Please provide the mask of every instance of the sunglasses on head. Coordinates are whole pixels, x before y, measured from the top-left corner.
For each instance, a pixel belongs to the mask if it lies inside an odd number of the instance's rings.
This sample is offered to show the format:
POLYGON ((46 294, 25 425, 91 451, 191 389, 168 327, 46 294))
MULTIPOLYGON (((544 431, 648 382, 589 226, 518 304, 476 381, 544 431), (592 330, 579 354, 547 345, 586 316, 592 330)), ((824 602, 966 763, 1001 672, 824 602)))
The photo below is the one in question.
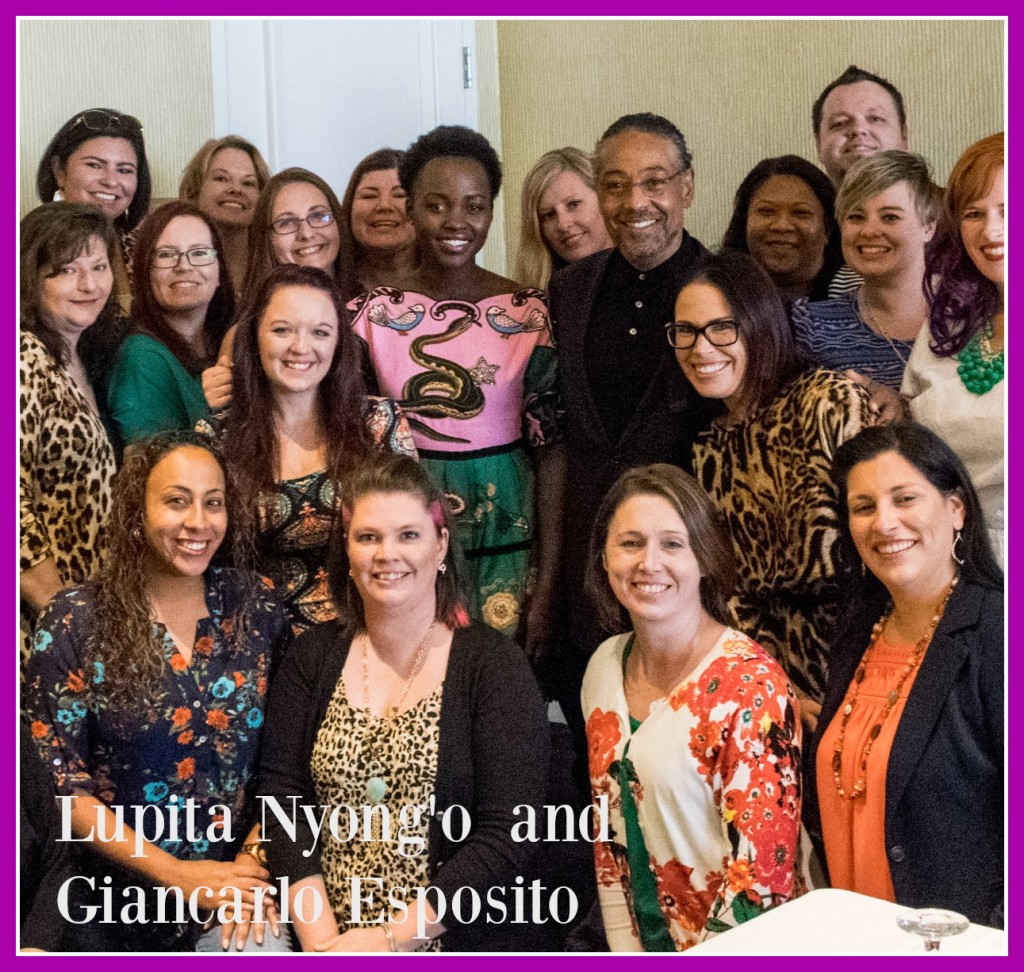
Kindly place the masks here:
POLYGON ((97 109, 93 109, 84 112, 73 121, 72 128, 82 124, 88 131, 102 132, 131 130, 141 133, 143 129, 142 123, 134 116, 119 114, 97 109))

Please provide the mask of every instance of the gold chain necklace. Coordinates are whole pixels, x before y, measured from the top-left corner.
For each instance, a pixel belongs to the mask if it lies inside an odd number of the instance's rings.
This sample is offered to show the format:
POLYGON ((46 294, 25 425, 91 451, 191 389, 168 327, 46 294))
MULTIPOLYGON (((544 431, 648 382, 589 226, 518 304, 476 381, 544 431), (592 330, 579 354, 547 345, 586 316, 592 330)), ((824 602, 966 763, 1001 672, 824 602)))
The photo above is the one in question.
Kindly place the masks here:
POLYGON ((873 627, 869 644, 857 668, 847 696, 832 758, 832 766, 836 789, 841 799, 853 800, 863 795, 866 787, 866 770, 868 758, 884 723, 898 700, 903 686, 911 672, 917 667, 943 615, 949 599, 958 581, 955 575, 924 635, 918 642, 907 659, 895 688, 887 693, 885 705, 878 719, 870 731, 862 752, 860 762, 860 775, 849 794, 845 792, 841 782, 842 757, 847 723, 856 705, 861 683, 866 675, 867 663, 877 641, 891 616, 891 609, 873 627))
MULTIPOLYGON (((904 356, 889 333, 880 325, 875 314, 870 311, 862 293, 857 295, 857 304, 861 314, 873 331, 883 337, 888 343, 894 353, 904 366, 907 366, 909 356, 904 356)), ((927 314, 922 322, 922 326, 928 322, 927 314)))
POLYGON ((364 790, 367 803, 373 805, 381 803, 387 792, 387 785, 383 755, 378 749, 377 741, 372 736, 378 722, 382 721, 388 723, 398 715, 423 664, 429 639, 436 624, 436 619, 430 625, 415 655, 412 669, 397 704, 380 716, 374 716, 370 707, 368 652, 370 641, 368 633, 364 632, 362 639, 362 668, 364 695, 368 718, 368 723, 363 747, 366 751, 366 764, 369 775, 364 790))

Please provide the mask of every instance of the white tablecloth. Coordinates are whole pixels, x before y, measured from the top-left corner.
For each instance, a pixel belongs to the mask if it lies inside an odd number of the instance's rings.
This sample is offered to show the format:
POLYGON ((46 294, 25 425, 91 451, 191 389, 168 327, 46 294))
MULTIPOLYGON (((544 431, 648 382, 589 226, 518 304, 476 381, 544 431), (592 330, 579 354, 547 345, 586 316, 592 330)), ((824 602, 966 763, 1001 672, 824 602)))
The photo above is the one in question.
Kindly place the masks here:
MULTIPOLYGON (((849 891, 834 889, 820 889, 769 911, 758 917, 692 948, 686 954, 745 954, 760 955, 783 954, 924 954, 924 942, 919 936, 901 930, 896 923, 897 916, 913 909, 849 891)), ((964 933, 942 940, 939 953, 965 955, 1007 955, 1008 939, 1005 932, 972 923, 964 933)))

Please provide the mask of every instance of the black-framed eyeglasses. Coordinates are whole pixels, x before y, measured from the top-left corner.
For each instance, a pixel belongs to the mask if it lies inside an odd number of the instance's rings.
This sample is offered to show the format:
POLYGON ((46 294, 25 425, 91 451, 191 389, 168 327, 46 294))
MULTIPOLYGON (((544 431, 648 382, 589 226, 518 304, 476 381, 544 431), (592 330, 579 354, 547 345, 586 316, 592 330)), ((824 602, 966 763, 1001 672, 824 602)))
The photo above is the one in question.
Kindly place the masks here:
POLYGON ((710 344, 717 347, 727 347, 737 342, 739 335, 739 323, 730 317, 712 321, 702 327, 685 322, 672 322, 665 325, 669 345, 678 350, 686 350, 694 347, 699 336, 703 335, 710 344))
POLYGON ((636 182, 616 177, 611 177, 600 182, 599 186, 602 192, 611 196, 623 196, 631 192, 634 187, 639 187, 648 198, 656 198, 666 189, 669 183, 687 170, 681 169, 669 177, 650 177, 636 182))
POLYGON ((172 269, 178 266, 182 257, 185 257, 189 264, 196 267, 210 265, 217 261, 217 249, 210 247, 197 247, 184 251, 172 248, 159 249, 155 251, 152 260, 152 266, 156 268, 172 269))
POLYGON ((91 109, 78 116, 73 123, 72 127, 82 125, 88 130, 102 133, 115 131, 132 130, 142 133, 143 129, 142 123, 133 116, 113 113, 98 109, 91 109))
MULTIPOLYGON (((280 235, 287 235, 297 232, 303 219, 296 216, 284 216, 272 222, 271 227, 274 232, 280 235)), ((315 229, 323 228, 331 224, 335 220, 332 212, 328 210, 318 210, 308 214, 303 220, 310 226, 315 229)))

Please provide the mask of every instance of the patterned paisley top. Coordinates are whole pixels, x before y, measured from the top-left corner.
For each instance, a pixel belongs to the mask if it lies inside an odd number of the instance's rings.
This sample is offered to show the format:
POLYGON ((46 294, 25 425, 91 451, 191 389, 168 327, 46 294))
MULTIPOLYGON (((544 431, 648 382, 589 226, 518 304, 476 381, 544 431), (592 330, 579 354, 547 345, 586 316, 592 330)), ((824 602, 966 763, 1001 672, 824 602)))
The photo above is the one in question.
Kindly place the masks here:
MULTIPOLYGON (((271 582, 278 593, 296 635, 316 624, 335 619, 338 614, 330 596, 326 566, 328 545, 336 514, 335 485, 323 470, 294 479, 278 481, 261 495, 258 510, 257 567, 271 582)), ((374 443, 379 450, 418 457, 405 416, 392 400, 369 397, 366 420, 374 443)), ((197 430, 218 439, 223 435, 225 412, 197 423, 197 430)))
POLYGON ((878 420, 868 406, 868 393, 857 384, 833 372, 820 370, 803 374, 786 386, 775 400, 740 423, 728 426, 716 425, 699 437, 694 447, 694 474, 725 518, 734 545, 738 568, 737 592, 731 602, 736 624, 778 659, 796 688, 818 702, 824 693, 828 649, 840 599, 832 550, 837 531, 837 500, 830 478, 831 461, 838 446, 878 420))
POLYGON ((582 690, 593 798, 607 798, 607 838, 594 841, 598 890, 607 941, 612 951, 639 951, 651 948, 651 935, 638 923, 642 883, 649 882, 656 912, 644 921, 648 929, 656 922, 669 947, 682 951, 801 893, 804 887, 798 855, 801 800, 800 728, 792 689, 779 665, 755 643, 735 630, 727 629, 693 672, 639 724, 631 721, 624 689, 623 656, 633 637, 627 634, 610 638, 599 647, 589 663, 582 690), (649 865, 634 876, 627 837, 630 814, 638 824, 649 865))

